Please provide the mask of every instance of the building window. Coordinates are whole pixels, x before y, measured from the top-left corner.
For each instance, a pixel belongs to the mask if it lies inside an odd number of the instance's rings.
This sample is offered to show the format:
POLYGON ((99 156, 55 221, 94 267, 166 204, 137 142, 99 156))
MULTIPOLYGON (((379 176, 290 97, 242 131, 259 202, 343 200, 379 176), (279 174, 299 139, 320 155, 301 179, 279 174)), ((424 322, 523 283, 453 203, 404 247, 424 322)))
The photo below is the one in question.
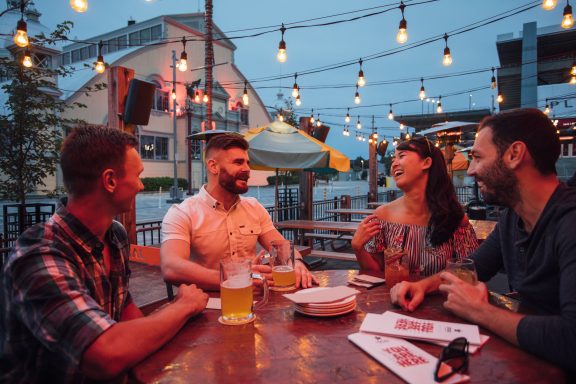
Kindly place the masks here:
POLYGON ((71 61, 72 63, 77 62, 81 60, 80 57, 80 50, 76 49, 71 52, 72 59, 71 61))
POLYGON ((151 28, 151 41, 158 40, 162 37, 162 30, 161 25, 157 25, 152 27, 151 28))
POLYGON ((562 143, 561 146, 561 157, 572 157, 576 156, 574 149, 574 143, 562 143))
POLYGON ((144 29, 140 31, 140 44, 145 44, 149 42, 150 42, 150 37, 151 35, 149 27, 148 29, 144 29))
POLYGON ((69 65, 71 59, 69 51, 68 53, 63 53, 61 57, 62 57, 62 65, 69 65))
POLYGON ((154 98, 153 109, 158 111, 169 112, 169 106, 170 96, 168 91, 166 91, 162 90, 160 86, 157 83, 157 89, 156 87, 154 98))
POLYGON ((86 60, 90 57, 89 54, 89 47, 82 47, 80 51, 80 56, 81 60, 86 60))
POLYGON ((132 46, 137 46, 141 43, 140 42, 139 32, 134 32, 129 34, 129 45, 132 46))
POLYGON ((249 125, 249 113, 248 109, 242 108, 240 110, 240 120, 242 125, 249 125))
POLYGON ((155 160, 168 160, 168 149, 169 139, 166 137, 153 136, 145 135, 140 135, 140 154, 142 159, 155 160))
POLYGON ((109 53, 116 52, 118 49, 117 43, 117 39, 115 38, 108 40, 107 43, 108 47, 108 51, 109 53))
POLYGON ((126 35, 122 35, 117 38, 118 50, 121 50, 127 48, 127 37, 126 35))
MULTIPOLYGON (((200 140, 190 140, 191 156, 192 160, 199 160, 201 157, 201 145, 200 140)), ((199 131, 193 131, 192 134, 199 133, 199 131)))

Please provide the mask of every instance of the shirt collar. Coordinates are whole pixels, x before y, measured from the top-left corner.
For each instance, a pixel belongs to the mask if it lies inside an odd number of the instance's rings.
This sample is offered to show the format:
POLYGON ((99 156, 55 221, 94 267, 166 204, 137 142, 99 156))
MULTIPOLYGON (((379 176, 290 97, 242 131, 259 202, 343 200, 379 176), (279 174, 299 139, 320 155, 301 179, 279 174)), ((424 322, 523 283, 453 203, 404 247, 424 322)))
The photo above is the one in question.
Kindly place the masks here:
MULTIPOLYGON (((198 196, 200 200, 201 200, 214 209, 221 207, 223 208, 224 204, 219 201, 209 194, 206 189, 206 185, 203 185, 200 189, 198 193, 198 196)), ((237 198, 233 205, 232 205, 230 209, 233 209, 240 201, 240 196, 237 196, 237 198)))

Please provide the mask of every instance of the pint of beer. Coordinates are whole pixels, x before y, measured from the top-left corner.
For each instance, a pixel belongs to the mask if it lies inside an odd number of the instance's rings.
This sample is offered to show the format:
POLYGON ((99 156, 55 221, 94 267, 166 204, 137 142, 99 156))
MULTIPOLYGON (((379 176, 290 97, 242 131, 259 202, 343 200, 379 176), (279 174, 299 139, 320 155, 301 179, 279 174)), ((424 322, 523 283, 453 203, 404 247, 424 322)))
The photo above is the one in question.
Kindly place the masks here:
POLYGON ((270 289, 277 291, 287 291, 295 289, 295 282, 296 282, 294 266, 294 246, 292 241, 288 240, 276 240, 271 243, 270 255, 271 255, 270 261, 272 268, 272 273, 274 284, 270 289))

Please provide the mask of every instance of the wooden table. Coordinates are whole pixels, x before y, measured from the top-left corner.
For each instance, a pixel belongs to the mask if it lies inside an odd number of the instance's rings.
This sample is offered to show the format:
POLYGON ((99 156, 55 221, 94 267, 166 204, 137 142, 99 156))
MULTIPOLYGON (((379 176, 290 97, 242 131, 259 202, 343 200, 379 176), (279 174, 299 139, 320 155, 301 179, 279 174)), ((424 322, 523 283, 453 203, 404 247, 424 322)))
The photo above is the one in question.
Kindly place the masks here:
MULTIPOLYGON (((328 383, 341 382, 366 383, 403 383, 398 377, 347 340, 347 336, 358 331, 366 313, 382 313, 387 310, 400 310, 390 304, 389 291, 384 285, 371 290, 359 288, 358 305, 354 312, 338 317, 320 318, 308 317, 294 312, 293 305, 278 292, 271 292, 269 303, 258 312, 254 323, 238 326, 225 326, 217 322, 221 311, 207 310, 192 320, 166 345, 134 368, 132 374, 137 382, 214 383, 328 383)), ((489 332, 481 330, 491 336, 491 340, 475 355, 471 356, 469 373, 473 383, 564 383, 563 373, 558 368, 523 351, 489 332)), ((411 316, 444 321, 463 322, 442 307, 442 295, 430 296, 411 316)), ((321 286, 334 286, 343 284, 359 271, 340 270, 315 272, 321 286)), ((417 346, 436 356, 440 355, 441 347, 414 341, 417 346)))
POLYGON ((326 213, 347 214, 368 215, 375 213, 375 209, 359 209, 345 208, 341 208, 339 209, 329 209, 325 211, 326 213))

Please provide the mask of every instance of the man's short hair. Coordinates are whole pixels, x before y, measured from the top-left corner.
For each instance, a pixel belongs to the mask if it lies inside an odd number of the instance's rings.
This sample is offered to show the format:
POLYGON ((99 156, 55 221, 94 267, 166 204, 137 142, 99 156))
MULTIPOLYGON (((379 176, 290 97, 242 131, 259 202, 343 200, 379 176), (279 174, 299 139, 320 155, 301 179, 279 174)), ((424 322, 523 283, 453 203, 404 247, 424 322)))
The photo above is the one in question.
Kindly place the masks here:
POLYGON ((99 127, 83 126, 74 129, 65 139, 61 150, 61 165, 64 184, 69 193, 77 197, 83 196, 92 191, 99 177, 105 169, 112 168, 121 176, 123 175, 126 152, 128 148, 137 148, 138 142, 135 136, 121 130, 99 127))
POLYGON ((511 144, 516 141, 520 141, 525 143, 532 158, 534 159, 535 167, 542 175, 556 174, 555 164, 560 154, 560 141, 554 125, 547 115, 538 109, 533 108, 515 109, 499 113, 485 118, 480 122, 479 130, 488 127, 492 129, 493 141, 501 157, 511 144))
POLYGON ((211 153, 216 150, 227 150, 231 148, 239 148, 246 151, 248 150, 249 146, 248 142, 240 134, 232 133, 224 134, 218 135, 210 139, 207 144, 206 149, 206 158, 208 158, 211 153))

